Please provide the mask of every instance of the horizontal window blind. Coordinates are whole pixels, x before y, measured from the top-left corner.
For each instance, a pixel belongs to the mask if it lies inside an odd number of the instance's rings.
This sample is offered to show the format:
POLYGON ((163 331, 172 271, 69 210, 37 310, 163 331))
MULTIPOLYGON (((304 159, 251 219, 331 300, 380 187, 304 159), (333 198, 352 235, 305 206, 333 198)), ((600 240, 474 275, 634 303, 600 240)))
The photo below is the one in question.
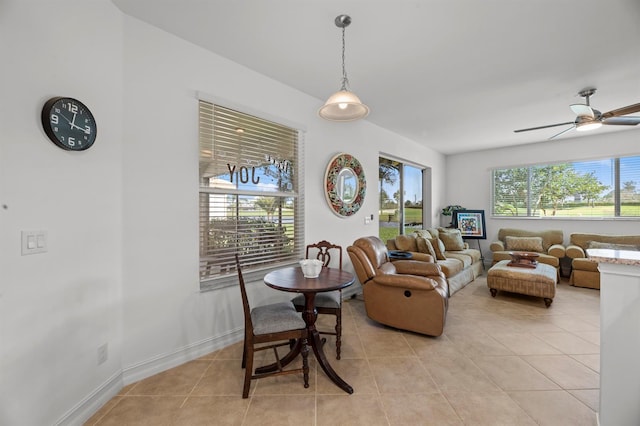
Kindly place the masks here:
POLYGON ((629 217, 640 217, 640 156, 608 158, 596 160, 533 165, 524 167, 494 169, 492 173, 493 183, 493 216, 502 216, 584 218, 629 217))
POLYGON ((235 274, 235 254, 239 254, 244 270, 263 269, 301 259, 304 239, 303 188, 300 174, 302 158, 301 151, 301 134, 298 130, 201 100, 199 105, 200 185, 200 272, 201 282, 209 281, 235 274))
POLYGON ((619 158, 619 177, 617 178, 619 191, 618 197, 620 208, 619 216, 627 216, 640 217, 640 156, 619 158))

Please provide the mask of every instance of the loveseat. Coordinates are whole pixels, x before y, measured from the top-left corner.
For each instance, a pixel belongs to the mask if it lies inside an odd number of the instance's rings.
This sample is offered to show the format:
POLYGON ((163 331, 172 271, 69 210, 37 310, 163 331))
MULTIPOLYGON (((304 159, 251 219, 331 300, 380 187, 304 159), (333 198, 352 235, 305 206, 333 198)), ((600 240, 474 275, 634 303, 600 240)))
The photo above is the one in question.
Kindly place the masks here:
POLYGON ((571 264, 571 268, 570 285, 596 289, 600 289, 600 275, 597 262, 593 262, 587 258, 586 249, 602 249, 631 250, 635 251, 640 250, 640 235, 615 235, 580 233, 574 233, 570 235, 570 243, 566 248, 566 256, 572 259, 571 264))
POLYGON ((491 243, 490 248, 493 257, 492 266, 500 261, 512 259, 510 253, 515 251, 526 252, 532 252, 540 254, 536 261, 555 267, 558 272, 558 279, 560 275, 560 259, 565 258, 565 248, 563 244, 563 230, 553 230, 533 231, 510 228, 501 228, 498 233, 498 240, 491 243))
POLYGON ((482 273, 483 268, 480 250, 469 248, 468 243, 464 242, 459 230, 447 228, 431 228, 423 230, 419 230, 410 235, 400 235, 388 240, 386 245, 389 250, 397 250, 410 252, 414 260, 437 263, 446 277, 450 296, 474 280, 482 273))
POLYGON ((347 247, 347 251, 363 290, 366 311, 369 318, 386 325, 432 336, 440 336, 444 328, 448 306, 448 297, 447 282, 438 265, 432 262, 409 260, 390 261, 385 243, 376 236, 358 238, 352 245, 347 247))

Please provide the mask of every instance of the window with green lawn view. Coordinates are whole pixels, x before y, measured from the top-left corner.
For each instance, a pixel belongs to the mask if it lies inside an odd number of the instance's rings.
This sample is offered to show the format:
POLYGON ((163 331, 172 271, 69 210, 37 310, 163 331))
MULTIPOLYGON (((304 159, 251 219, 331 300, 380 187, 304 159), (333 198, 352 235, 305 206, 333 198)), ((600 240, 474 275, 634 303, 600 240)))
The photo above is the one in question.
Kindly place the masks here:
POLYGON ((412 234, 414 230, 422 228, 423 220, 423 169, 415 166, 391 159, 379 157, 379 237, 384 241, 391 239, 400 234, 412 234))
POLYGON ((304 224, 301 170, 299 154, 300 132, 296 129, 201 100, 199 104, 199 176, 200 280, 204 287, 212 287, 218 283, 225 283, 235 276, 235 253, 239 254, 244 272, 269 268, 299 260, 302 254, 304 224))
POLYGON ((533 165, 514 168, 502 168, 492 170, 493 196, 493 216, 516 217, 608 218, 623 217, 640 217, 640 155, 596 160, 533 165))

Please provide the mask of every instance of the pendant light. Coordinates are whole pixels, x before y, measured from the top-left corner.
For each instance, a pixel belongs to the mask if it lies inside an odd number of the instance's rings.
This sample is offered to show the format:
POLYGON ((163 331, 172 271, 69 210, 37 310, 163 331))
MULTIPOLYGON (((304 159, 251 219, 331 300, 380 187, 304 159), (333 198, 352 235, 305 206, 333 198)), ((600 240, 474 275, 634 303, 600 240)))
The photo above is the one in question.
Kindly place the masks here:
POLYGON ((335 18, 335 25, 342 30, 342 82, 341 89, 337 92, 330 96, 324 105, 318 112, 319 116, 324 119, 332 121, 342 121, 340 122, 354 121, 366 117, 369 113, 369 108, 361 102, 359 98, 352 92, 348 90, 349 86, 345 65, 345 29, 351 22, 351 18, 347 15, 340 15, 335 18))

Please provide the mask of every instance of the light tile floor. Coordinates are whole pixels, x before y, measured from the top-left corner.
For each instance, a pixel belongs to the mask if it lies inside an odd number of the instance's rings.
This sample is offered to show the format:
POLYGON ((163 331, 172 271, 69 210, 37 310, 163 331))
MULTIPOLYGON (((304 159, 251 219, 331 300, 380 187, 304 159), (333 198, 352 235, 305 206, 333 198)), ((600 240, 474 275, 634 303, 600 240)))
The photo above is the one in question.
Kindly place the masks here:
MULTIPOLYGON (((253 380, 249 399, 241 398, 244 371, 240 368, 241 344, 236 344, 201 358, 127 386, 88 421, 87 425, 356 425, 559 425, 595 425, 599 394, 599 291, 572 287, 563 278, 553 303, 547 310, 542 299, 500 292, 496 298, 491 298, 484 275, 451 297, 444 335, 435 338, 384 327, 367 318, 361 296, 344 302, 342 360, 335 360, 334 340, 329 339, 325 348, 333 367, 356 390, 352 396, 344 393, 330 381, 311 359, 310 388, 304 389, 301 376, 292 375, 253 380)), ((317 324, 331 326, 332 317, 320 316, 317 324)))

